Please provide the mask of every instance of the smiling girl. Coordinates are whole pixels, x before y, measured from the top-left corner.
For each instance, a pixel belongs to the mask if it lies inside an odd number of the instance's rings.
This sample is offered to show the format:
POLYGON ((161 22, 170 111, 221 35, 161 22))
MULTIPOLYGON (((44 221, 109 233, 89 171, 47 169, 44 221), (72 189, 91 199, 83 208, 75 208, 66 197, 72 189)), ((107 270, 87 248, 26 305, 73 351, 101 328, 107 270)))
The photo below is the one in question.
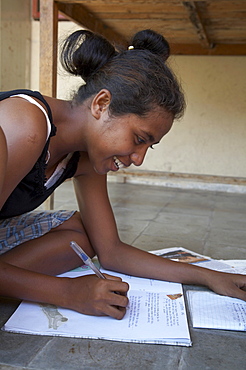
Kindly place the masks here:
POLYGON ((226 274, 167 260, 133 247, 120 240, 107 193, 106 173, 132 165, 141 166, 148 149, 159 143, 171 128, 174 119, 181 117, 185 106, 183 95, 174 75, 165 63, 169 53, 169 45, 162 36, 150 30, 142 31, 136 34, 128 50, 118 51, 107 40, 89 31, 81 30, 70 35, 64 44, 61 57, 64 68, 72 74, 81 76, 84 82, 70 102, 48 97, 29 90, 18 90, 0 93, 0 146, 1 150, 0 161, 0 295, 53 304, 91 315, 108 315, 120 320, 124 316, 128 302, 127 295, 128 285, 112 275, 105 279, 100 279, 93 275, 73 279, 56 277, 56 275, 79 266, 82 262, 70 247, 70 240, 76 241, 90 257, 97 255, 102 266, 107 269, 132 275, 183 283, 205 285, 217 292, 246 300, 246 276, 226 274), (73 178, 80 212, 60 211, 46 212, 34 211, 66 178, 73 178))

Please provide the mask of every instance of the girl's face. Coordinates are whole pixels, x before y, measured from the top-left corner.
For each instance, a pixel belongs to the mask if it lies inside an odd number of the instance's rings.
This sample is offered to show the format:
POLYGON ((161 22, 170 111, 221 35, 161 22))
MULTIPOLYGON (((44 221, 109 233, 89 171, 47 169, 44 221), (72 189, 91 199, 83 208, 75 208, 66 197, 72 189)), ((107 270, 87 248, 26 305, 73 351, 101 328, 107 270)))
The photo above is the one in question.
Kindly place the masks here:
POLYGON ((89 146, 88 154, 91 162, 96 172, 100 174, 105 174, 110 171, 117 171, 121 168, 128 167, 132 164, 139 167, 143 162, 144 158, 148 149, 159 142, 168 132, 172 128, 173 119, 172 115, 164 110, 159 108, 148 113, 145 117, 140 117, 133 114, 129 114, 119 117, 110 118, 107 110, 101 115, 100 119, 96 121, 96 130, 93 130, 92 140, 89 146))

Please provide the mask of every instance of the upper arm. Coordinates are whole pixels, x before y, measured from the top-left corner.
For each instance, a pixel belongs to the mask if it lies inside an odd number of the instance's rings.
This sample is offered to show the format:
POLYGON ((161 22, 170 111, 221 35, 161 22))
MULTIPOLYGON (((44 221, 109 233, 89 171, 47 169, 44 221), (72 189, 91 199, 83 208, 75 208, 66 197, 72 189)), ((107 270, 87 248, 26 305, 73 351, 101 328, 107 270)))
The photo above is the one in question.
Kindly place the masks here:
POLYGON ((92 169, 84 174, 74 177, 74 184, 79 207, 83 223, 91 243, 99 258, 102 253, 109 253, 110 249, 115 247, 119 240, 115 219, 113 213, 108 196, 107 187, 107 179, 106 175, 99 175, 92 169))
POLYGON ((5 145, 1 149, 0 167, 3 172, 1 193, 0 196, 0 209, 8 197, 21 180, 32 168, 42 151, 46 141, 47 129, 46 119, 42 111, 37 107, 23 99, 19 98, 10 98, 1 102, 0 107, 0 123, 2 140, 5 145))

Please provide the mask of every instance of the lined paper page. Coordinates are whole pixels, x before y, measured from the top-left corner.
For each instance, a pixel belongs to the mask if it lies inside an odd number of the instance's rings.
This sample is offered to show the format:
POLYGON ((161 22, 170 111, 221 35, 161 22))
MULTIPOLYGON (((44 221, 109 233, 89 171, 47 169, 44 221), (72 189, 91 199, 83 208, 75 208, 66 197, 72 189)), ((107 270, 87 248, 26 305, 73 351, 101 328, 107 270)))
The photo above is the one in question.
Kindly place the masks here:
POLYGON ((196 291, 188 290, 187 295, 192 319, 193 327, 200 328, 208 328, 229 330, 246 331, 246 302, 239 299, 219 295, 212 292, 200 291, 196 291))

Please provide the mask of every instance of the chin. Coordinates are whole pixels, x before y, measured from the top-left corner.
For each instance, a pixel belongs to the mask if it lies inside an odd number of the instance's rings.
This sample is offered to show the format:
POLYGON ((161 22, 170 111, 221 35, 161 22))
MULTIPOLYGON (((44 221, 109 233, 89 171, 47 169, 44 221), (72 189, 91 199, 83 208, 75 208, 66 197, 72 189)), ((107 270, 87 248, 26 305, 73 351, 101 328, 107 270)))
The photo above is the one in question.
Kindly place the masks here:
POLYGON ((94 166, 94 170, 97 174, 101 175, 104 175, 108 173, 109 171, 110 170, 103 169, 99 169, 95 167, 94 166))

